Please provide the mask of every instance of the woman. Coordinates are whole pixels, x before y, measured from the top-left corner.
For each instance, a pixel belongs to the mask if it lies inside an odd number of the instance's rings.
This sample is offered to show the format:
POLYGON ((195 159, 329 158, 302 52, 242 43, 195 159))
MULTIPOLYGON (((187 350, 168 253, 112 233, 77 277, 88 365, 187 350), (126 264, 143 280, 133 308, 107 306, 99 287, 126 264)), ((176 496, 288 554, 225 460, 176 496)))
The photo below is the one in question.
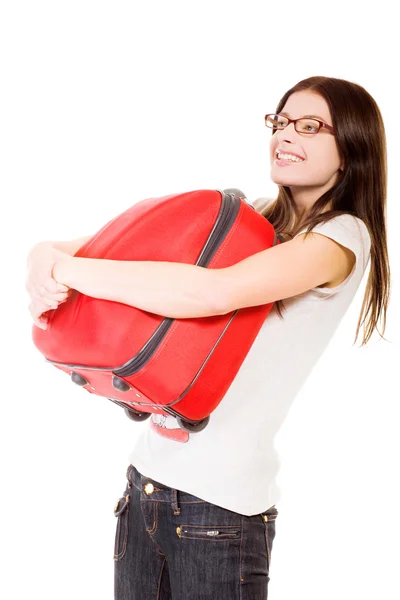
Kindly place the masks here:
POLYGON ((171 318, 189 318, 225 314, 239 308, 276 302, 233 382, 203 431, 189 434, 178 427, 173 416, 152 415, 129 458, 126 489, 116 505, 117 527, 115 542, 115 600, 147 599, 200 600, 259 600, 266 598, 280 491, 275 482, 280 462, 272 443, 296 395, 329 342, 356 293, 369 261, 370 271, 357 330, 366 321, 363 344, 367 343, 382 314, 385 328, 390 276, 386 237, 386 155, 385 134, 381 114, 373 98, 359 85, 336 78, 312 77, 300 82, 283 95, 274 113, 265 117, 266 126, 271 128, 270 152, 271 178, 280 188, 276 200, 255 203, 256 209, 272 223, 284 242, 225 269, 206 269, 179 263, 105 261, 72 257, 88 237, 70 242, 46 242, 37 245, 30 254, 27 288, 31 296, 30 310, 36 326, 46 328, 46 311, 67 300, 71 288, 91 296, 118 301, 171 318))

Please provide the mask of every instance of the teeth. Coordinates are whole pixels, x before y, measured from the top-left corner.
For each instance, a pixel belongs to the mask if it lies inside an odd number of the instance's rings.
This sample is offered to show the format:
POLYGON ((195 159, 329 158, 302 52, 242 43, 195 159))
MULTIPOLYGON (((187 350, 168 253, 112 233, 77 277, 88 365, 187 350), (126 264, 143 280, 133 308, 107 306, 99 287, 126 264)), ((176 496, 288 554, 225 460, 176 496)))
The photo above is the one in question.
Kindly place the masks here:
POLYGON ((277 152, 278 159, 289 160, 293 161, 294 162, 301 162, 305 159, 300 159, 300 158, 290 154, 284 154, 277 152))

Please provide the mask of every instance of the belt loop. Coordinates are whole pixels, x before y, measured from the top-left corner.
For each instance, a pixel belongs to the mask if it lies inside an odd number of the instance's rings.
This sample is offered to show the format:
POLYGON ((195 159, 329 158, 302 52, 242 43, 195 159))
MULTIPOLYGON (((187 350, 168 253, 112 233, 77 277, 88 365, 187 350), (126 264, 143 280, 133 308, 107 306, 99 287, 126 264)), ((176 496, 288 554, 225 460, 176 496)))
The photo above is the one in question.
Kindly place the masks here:
POLYGON ((131 463, 128 467, 126 475, 128 482, 128 487, 130 488, 132 487, 132 483, 130 477, 131 472, 133 468, 133 466, 131 463))
POLYGON ((177 494, 178 490, 174 489, 172 489, 172 502, 171 504, 175 515, 180 515, 180 509, 178 505, 178 499, 177 494))

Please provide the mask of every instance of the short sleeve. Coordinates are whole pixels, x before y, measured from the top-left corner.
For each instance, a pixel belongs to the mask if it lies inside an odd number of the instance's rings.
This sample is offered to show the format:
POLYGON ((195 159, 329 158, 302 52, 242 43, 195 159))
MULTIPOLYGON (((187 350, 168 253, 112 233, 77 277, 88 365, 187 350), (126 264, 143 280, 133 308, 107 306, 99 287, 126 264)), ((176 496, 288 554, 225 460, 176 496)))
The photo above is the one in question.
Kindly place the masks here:
MULTIPOLYGON (((324 223, 317 224, 311 231, 324 235, 334 240, 343 246, 352 250, 356 258, 356 261, 352 270, 348 276, 340 285, 333 288, 321 287, 311 288, 319 293, 329 295, 335 294, 345 287, 354 277, 356 272, 361 273, 360 280, 366 268, 369 260, 371 241, 368 229, 363 221, 359 218, 347 213, 333 218, 324 223)), ((307 226, 294 236, 295 237, 307 231, 307 226)))
POLYGON ((258 211, 256 212, 262 212, 268 205, 272 204, 275 200, 276 199, 265 197, 260 197, 258 198, 252 202, 253 207, 258 211))

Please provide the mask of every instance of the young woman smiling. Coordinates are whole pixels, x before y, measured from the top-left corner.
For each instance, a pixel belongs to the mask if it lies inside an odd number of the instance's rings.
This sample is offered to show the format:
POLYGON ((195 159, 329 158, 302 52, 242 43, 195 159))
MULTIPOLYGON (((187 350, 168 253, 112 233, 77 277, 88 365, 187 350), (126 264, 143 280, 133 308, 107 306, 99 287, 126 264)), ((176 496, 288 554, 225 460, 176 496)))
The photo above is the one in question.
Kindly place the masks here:
POLYGON ((327 77, 309 77, 285 92, 274 113, 265 115, 265 124, 271 130, 270 149, 271 178, 278 186, 277 199, 256 199, 255 208, 272 223, 284 243, 249 257, 226 269, 208 269, 181 263, 96 260, 72 257, 87 237, 70 242, 41 242, 30 251, 27 287, 32 299, 30 309, 35 325, 46 328, 45 311, 67 299, 71 288, 90 296, 117 301, 167 317, 182 319, 224 314, 240 308, 276 302, 232 384, 203 431, 192 434, 179 429, 173 416, 152 415, 129 457, 126 487, 114 510, 118 520, 114 551, 116 600, 200 600, 259 600, 267 598, 271 556, 280 491, 276 483, 280 462, 273 442, 298 392, 328 344, 357 291, 368 264, 370 270, 355 339, 362 323, 366 322, 363 344, 370 338, 381 315, 386 323, 390 274, 387 249, 386 212, 386 149, 384 125, 377 104, 366 90, 353 82, 327 77))

